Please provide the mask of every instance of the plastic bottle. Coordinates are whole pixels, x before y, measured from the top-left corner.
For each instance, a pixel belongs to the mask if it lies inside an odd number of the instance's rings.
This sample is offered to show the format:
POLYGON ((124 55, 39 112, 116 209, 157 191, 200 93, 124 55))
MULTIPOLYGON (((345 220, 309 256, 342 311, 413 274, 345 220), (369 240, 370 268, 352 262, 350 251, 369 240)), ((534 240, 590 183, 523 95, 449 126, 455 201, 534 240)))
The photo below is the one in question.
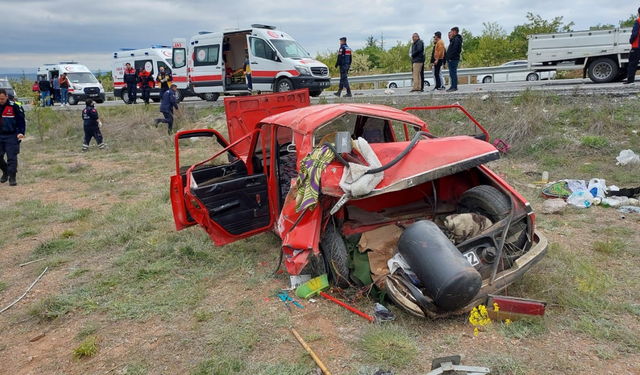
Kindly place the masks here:
POLYGON ((550 182, 549 181, 549 172, 547 171, 543 171, 542 176, 541 182, 546 183, 550 182))

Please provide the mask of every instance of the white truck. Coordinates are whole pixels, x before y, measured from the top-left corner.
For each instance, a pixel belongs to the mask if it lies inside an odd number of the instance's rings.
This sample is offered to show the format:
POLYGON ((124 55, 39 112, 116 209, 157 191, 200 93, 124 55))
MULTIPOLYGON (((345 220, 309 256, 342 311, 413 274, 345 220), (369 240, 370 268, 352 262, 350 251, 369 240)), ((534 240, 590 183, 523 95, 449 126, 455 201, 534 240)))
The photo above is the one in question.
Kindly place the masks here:
POLYGON ((230 29, 218 32, 202 32, 192 37, 189 42, 181 38, 174 39, 172 61, 174 70, 187 67, 189 87, 193 93, 208 101, 216 101, 221 94, 230 95, 247 95, 248 87, 242 72, 245 61, 249 62, 254 90, 278 92, 307 88, 311 96, 319 96, 324 89, 330 86, 329 70, 327 66, 311 57, 292 37, 272 26, 253 23, 249 29, 230 29))
POLYGON ((67 76, 71 84, 68 91, 68 104, 75 105, 79 102, 91 98, 96 102, 101 103, 105 101, 105 92, 103 86, 96 78, 92 72, 85 66, 72 61, 67 62, 61 62, 57 64, 45 64, 37 69, 37 76, 38 80, 45 79, 49 80, 54 79, 58 79, 63 73, 67 73, 67 76))
POLYGON ((596 83, 604 83, 623 80, 626 76, 629 59, 629 52, 631 48, 629 41, 631 35, 632 27, 610 29, 558 33, 530 35, 528 45, 528 68, 536 71, 569 70, 583 69, 583 79, 588 75, 591 80, 596 83))

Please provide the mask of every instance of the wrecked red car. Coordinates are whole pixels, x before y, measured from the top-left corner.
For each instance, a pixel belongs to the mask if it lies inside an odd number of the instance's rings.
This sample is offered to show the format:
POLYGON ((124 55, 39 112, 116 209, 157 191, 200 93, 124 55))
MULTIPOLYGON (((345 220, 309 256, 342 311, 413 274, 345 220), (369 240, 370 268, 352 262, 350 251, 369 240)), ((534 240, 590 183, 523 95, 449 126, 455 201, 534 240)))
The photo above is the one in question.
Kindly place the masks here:
POLYGON ((547 241, 535 228, 535 216, 528 202, 501 178, 483 164, 500 158, 498 150, 490 144, 488 132, 459 105, 397 109, 385 106, 366 104, 331 104, 310 106, 306 90, 225 99, 229 141, 213 129, 179 131, 175 136, 176 172, 171 178, 171 200, 177 230, 199 223, 218 247, 272 229, 281 239, 286 270, 292 275, 328 273, 332 285, 344 287, 355 283, 352 250, 368 254, 372 278, 396 303, 416 316, 437 317, 466 312, 512 284, 543 257, 547 250, 547 241), (412 112, 462 110, 476 127, 474 134, 439 138, 430 133, 427 124, 412 112), (191 138, 209 137, 216 141, 209 158, 196 162, 181 162, 198 143, 191 138))

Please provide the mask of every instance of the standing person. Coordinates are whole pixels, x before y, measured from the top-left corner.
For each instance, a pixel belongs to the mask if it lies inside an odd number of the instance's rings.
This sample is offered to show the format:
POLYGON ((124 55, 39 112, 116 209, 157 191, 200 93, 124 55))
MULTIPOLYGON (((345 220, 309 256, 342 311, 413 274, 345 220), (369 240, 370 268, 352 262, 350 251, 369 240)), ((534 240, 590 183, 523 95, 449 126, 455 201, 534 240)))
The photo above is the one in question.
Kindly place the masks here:
POLYGON ((56 102, 61 103, 61 92, 60 88, 59 77, 57 76, 55 77, 54 77, 52 82, 53 84, 54 95, 53 95, 56 102))
POLYGON ((243 69, 245 76, 249 94, 251 95, 252 91, 252 79, 250 62, 248 57, 248 53, 245 53, 245 61, 243 65, 243 69))
POLYGON ((67 76, 67 73, 65 71, 59 79, 60 93, 61 106, 69 106, 68 101, 68 91, 71 85, 71 84, 67 76))
POLYGON ((130 63, 126 63, 126 67, 123 78, 124 85, 127 89, 128 98, 129 104, 136 104, 137 94, 137 72, 132 67, 130 63))
POLYGON ((340 78, 339 89, 334 95, 340 98, 342 89, 346 88, 347 92, 345 97, 352 97, 351 90, 349 84, 347 75, 350 68, 351 62, 351 50, 347 43, 347 37, 340 37, 340 47, 338 53, 337 60, 335 66, 337 68, 339 67, 340 74, 340 78))
POLYGON ((40 99, 39 85, 39 81, 34 81, 34 83, 32 87, 32 91, 33 95, 32 105, 35 105, 40 99))
POLYGON ((174 117, 173 116, 173 109, 179 109, 175 97, 175 92, 177 92, 177 85, 173 84, 170 86, 170 90, 166 91, 163 96, 161 101, 160 110, 164 117, 163 119, 155 119, 155 127, 157 128, 159 123, 168 123, 168 134, 171 135, 172 133, 174 117))
POLYGON ((446 59, 449 69, 450 83, 450 87, 446 92, 453 92, 458 90, 458 79, 457 70, 460 58, 461 58, 462 46, 463 40, 461 35, 459 35, 459 27, 453 27, 450 32, 450 43, 446 53, 446 59))
POLYGON ((623 84, 633 84, 635 80, 636 71, 640 60, 640 7, 638 10, 638 17, 634 23, 629 42, 631 45, 629 56, 629 62, 627 76, 627 81, 623 84))
POLYGON ((86 103, 86 108, 82 112, 83 125, 85 134, 82 149, 83 152, 88 150, 91 139, 95 138, 99 148, 104 150, 105 146, 103 142, 103 137, 100 130, 100 127, 102 124, 97 111, 94 107, 95 103, 92 99, 87 99, 85 103, 86 103))
POLYGON ((436 90, 440 90, 444 89, 444 83, 441 79, 441 70, 444 62, 445 54, 445 49, 444 42, 441 38, 441 32, 437 31, 434 35, 434 41, 435 43, 434 48, 433 55, 434 62, 433 62, 435 82, 436 82, 436 90))
POLYGON ((49 81, 44 77, 38 82, 42 103, 42 107, 45 107, 50 105, 51 86, 49 81))
POLYGON ((146 71, 142 66, 138 75, 139 87, 140 85, 142 99, 145 104, 149 104, 150 94, 151 89, 154 85, 155 81, 150 72, 146 71))
POLYGON ((55 79, 52 77, 49 81, 51 89, 50 94, 50 102, 51 106, 53 106, 55 102, 55 88, 54 83, 55 79))
POLYGON ((172 83, 172 74, 169 72, 165 72, 165 71, 164 67, 159 67, 159 72, 157 76, 156 81, 159 85, 160 87, 160 99, 162 100, 164 97, 164 93, 168 91, 172 83))
POLYGON ((411 56, 413 79, 413 88, 411 92, 424 91, 424 73, 425 51, 424 44, 417 33, 414 33, 412 36, 413 43, 411 47, 411 56))
POLYGON ((24 136, 26 129, 26 125, 24 113, 20 106, 14 102, 9 100, 5 89, 0 89, 0 168, 2 172, 0 179, 0 184, 9 181, 10 186, 17 186, 16 178, 18 163, 18 156, 20 149, 20 143, 24 136), (3 160, 6 153, 6 162, 3 160))

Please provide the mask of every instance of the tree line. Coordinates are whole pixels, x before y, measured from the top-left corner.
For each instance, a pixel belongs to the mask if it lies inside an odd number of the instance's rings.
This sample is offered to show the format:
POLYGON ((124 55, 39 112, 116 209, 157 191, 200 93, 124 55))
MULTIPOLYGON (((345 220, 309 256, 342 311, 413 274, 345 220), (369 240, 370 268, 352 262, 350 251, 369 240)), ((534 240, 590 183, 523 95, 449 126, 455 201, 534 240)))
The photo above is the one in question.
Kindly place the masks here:
MULTIPOLYGON (((565 32, 573 31, 574 22, 565 23, 564 18, 559 16, 547 21, 539 15, 527 13, 527 22, 517 26, 509 33, 496 22, 483 22, 484 29, 480 35, 473 35, 471 31, 463 28, 461 32, 463 39, 463 51, 460 63, 460 68, 495 66, 513 60, 523 60, 527 58, 528 43, 527 36, 534 34, 565 32)), ((350 75, 362 75, 407 72, 411 71, 411 60, 408 53, 411 43, 410 39, 406 44, 399 40, 394 47, 384 49, 386 41, 382 38, 379 40, 369 36, 364 47, 353 51, 350 75)), ((339 71, 334 66, 337 56, 337 51, 328 51, 323 53, 318 53, 316 59, 324 63, 329 67, 331 76, 339 76, 339 71)), ((637 15, 631 14, 628 19, 619 21, 618 27, 632 27, 637 15)), ((593 30, 616 28, 614 24, 599 24, 589 28, 593 30)), ((433 45, 432 40, 426 52, 428 58, 433 45)), ((433 36, 422 37, 425 42, 433 36)), ((443 30, 444 39, 448 30, 443 30)))

